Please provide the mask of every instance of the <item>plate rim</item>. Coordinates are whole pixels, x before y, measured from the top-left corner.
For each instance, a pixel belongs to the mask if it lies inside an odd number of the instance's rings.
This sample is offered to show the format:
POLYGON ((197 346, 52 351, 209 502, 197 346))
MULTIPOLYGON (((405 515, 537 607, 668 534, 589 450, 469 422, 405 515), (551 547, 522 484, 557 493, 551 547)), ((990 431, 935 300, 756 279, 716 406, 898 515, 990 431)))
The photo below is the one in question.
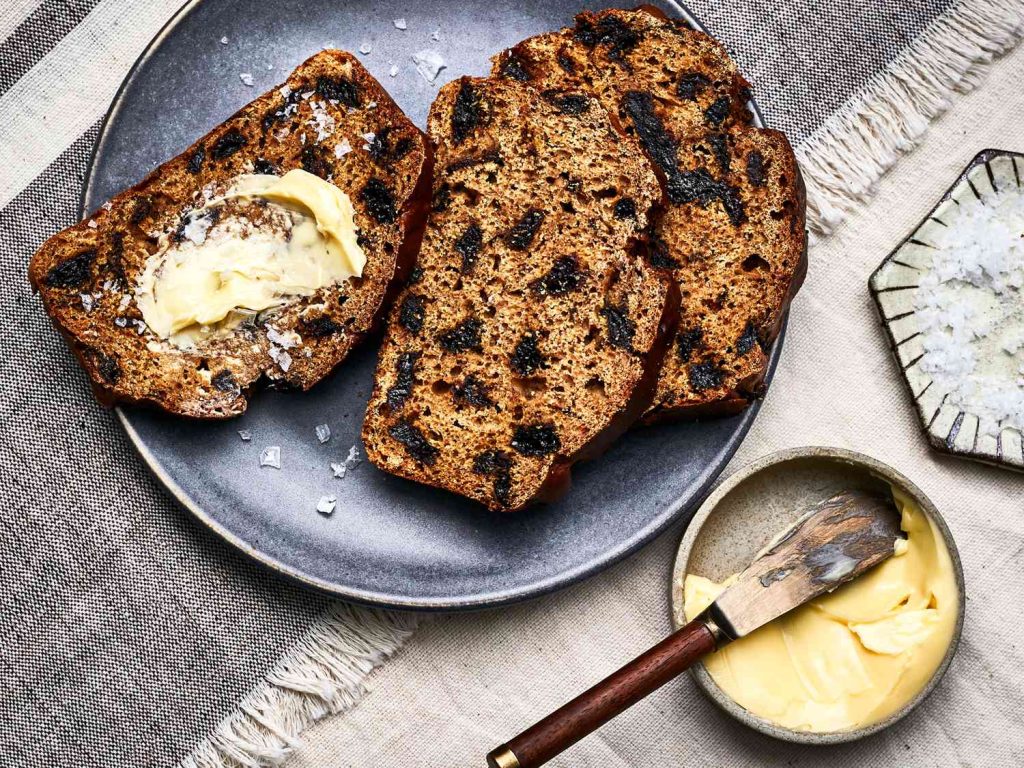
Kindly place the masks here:
MULTIPOLYGON (((470 611, 505 606, 542 597, 583 581, 611 567, 643 548, 699 508, 747 435, 761 408, 763 397, 752 402, 741 414, 736 428, 705 469, 704 476, 688 504, 684 504, 682 493, 651 518, 647 525, 623 543, 573 569, 560 572, 543 580, 506 590, 439 598, 417 598, 355 588, 316 577, 264 552, 226 527, 194 500, 163 467, 136 430, 126 409, 119 406, 114 409, 118 420, 135 452, 173 500, 207 528, 236 549, 280 576, 317 592, 369 607, 426 612, 470 611)), ((97 166, 109 136, 108 129, 124 104, 125 94, 139 71, 157 51, 163 40, 206 0, 187 0, 158 31, 135 60, 116 91, 101 123, 91 151, 78 205, 79 218, 85 218, 89 213, 87 202, 95 182, 97 166)), ((777 337, 772 347, 765 376, 766 389, 770 386, 780 359, 789 316, 787 308, 777 337)), ((676 0, 663 0, 678 16, 696 30, 710 34, 695 14, 676 0)), ((756 127, 765 128, 764 117, 752 97, 748 103, 756 127)))

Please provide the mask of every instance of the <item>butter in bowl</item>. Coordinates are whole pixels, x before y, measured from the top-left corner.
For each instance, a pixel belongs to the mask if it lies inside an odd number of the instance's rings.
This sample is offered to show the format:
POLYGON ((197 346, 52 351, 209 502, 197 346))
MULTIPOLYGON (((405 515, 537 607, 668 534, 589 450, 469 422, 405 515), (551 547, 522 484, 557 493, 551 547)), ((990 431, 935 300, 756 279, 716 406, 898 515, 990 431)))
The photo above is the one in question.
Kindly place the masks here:
POLYGON ((792 525, 799 510, 843 489, 856 488, 892 494, 899 510, 902 538, 896 541, 894 555, 861 576, 719 649, 690 670, 700 687, 717 704, 744 723, 771 736, 794 742, 823 744, 850 741, 887 727, 917 706, 937 684, 953 656, 962 625, 964 606, 963 578, 956 547, 938 511, 910 481, 874 459, 840 449, 808 448, 782 452, 757 461, 724 482, 698 511, 681 543, 672 583, 673 619, 678 628, 702 613, 764 547, 772 545, 774 535, 792 525))
POLYGON ((780 738, 817 743, 847 741, 882 728, 903 716, 927 695, 950 662, 963 622, 963 578, 954 544, 936 509, 908 480, 877 461, 840 449, 811 448, 787 452, 759 461, 723 483, 703 505, 682 544, 673 579, 675 632, 488 754, 490 768, 538 768, 687 669, 694 671, 703 688, 715 701, 747 724, 780 738))

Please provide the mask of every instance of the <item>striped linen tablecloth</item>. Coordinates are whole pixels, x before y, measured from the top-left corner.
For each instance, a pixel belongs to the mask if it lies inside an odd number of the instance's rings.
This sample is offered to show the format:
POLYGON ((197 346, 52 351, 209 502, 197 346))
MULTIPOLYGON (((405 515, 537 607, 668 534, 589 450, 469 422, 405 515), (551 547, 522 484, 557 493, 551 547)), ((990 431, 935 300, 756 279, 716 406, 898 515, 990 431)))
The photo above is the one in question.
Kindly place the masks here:
MULTIPOLYGON (((302 729, 329 712, 344 711, 361 699, 367 674, 404 644, 417 644, 413 616, 354 608, 299 589, 248 561, 174 506, 132 452, 114 417, 96 406, 83 376, 27 286, 27 260, 46 237, 75 221, 82 182, 102 117, 132 62, 179 6, 179 0, 3 0, 0 4, 0 325, 7 330, 0 374, 0 494, 5 512, 0 531, 0 764, 25 767, 269 765, 285 759, 302 729)), ((1024 10, 1015 0, 877 0, 873 2, 788 0, 772 4, 744 0, 698 0, 688 5, 730 49, 752 82, 770 125, 786 130, 797 149, 809 188, 809 219, 819 239, 870 198, 881 175, 918 141, 932 119, 977 82, 988 61, 1019 41, 1024 10)), ((402 4, 381 2, 380 24, 402 15, 402 4)), ((447 44, 458 45, 458 25, 452 21, 447 44)))

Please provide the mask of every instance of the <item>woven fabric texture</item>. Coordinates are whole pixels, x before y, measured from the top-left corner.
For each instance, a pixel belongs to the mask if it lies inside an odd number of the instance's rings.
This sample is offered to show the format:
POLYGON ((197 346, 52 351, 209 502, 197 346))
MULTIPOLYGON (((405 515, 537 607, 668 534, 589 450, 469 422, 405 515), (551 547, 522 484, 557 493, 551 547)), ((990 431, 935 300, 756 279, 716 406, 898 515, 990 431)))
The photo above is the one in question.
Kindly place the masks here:
MULTIPOLYGON (((0 531, 0 763, 25 767, 170 765, 182 756, 236 705, 325 607, 325 598, 299 590, 250 563, 173 505, 131 450, 114 417, 95 405, 83 376, 31 294, 25 276, 29 256, 47 236, 74 221, 81 184, 102 115, 131 63, 174 11, 180 0, 9 0, 0 7, 0 241, 0 321, 8 330, 0 372, 0 422, 5 444, 0 456, 0 501, 6 510, 0 531)), ((729 46, 749 76, 770 122, 801 140, 889 64, 950 4, 944 0, 872 3, 798 0, 767 4, 746 0, 701 0, 690 5, 729 46)), ((384 18, 400 15, 382 7, 384 18)))

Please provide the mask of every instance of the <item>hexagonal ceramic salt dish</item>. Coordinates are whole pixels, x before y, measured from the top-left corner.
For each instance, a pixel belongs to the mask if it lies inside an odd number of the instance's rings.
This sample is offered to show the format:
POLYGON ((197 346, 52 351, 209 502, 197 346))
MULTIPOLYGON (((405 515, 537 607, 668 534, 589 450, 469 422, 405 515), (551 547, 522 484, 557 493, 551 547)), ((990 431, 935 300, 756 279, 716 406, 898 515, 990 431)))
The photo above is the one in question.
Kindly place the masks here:
POLYGON ((869 286, 895 357, 921 420, 922 426, 932 447, 938 451, 1024 472, 1024 448, 1021 432, 1005 426, 994 436, 980 432, 978 415, 963 410, 947 402, 950 393, 941 391, 921 365, 928 353, 922 343, 923 329, 915 310, 915 292, 923 276, 932 269, 937 248, 930 244, 938 232, 950 226, 947 222, 954 211, 972 206, 982 206, 997 193, 1012 189, 1024 194, 1024 154, 989 149, 978 154, 932 210, 897 248, 889 254, 870 278, 869 286))

